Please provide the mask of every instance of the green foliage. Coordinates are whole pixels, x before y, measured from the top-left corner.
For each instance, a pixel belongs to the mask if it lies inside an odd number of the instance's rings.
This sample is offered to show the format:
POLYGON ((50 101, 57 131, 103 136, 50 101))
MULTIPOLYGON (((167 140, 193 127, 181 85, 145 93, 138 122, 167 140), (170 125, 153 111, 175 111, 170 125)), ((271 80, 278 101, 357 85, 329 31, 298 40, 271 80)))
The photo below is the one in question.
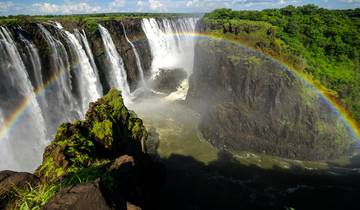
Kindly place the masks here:
POLYGON ((312 75, 314 79, 320 81, 322 85, 333 91, 338 98, 349 111, 356 120, 360 122, 360 17, 360 10, 330 10, 319 8, 314 5, 307 5, 299 7, 289 6, 280 9, 269 9, 261 11, 234 11, 227 9, 222 9, 216 10, 204 16, 203 20, 209 27, 208 31, 217 34, 221 33, 223 37, 234 39, 259 49, 268 54, 290 65, 299 70, 304 71, 312 75))
POLYGON ((92 129, 92 133, 94 133, 97 138, 101 141, 104 141, 105 143, 105 147, 107 148, 111 148, 112 144, 113 132, 113 125, 111 121, 107 120, 106 120, 102 122, 95 122, 92 129))
POLYGON ((142 123, 142 120, 137 118, 135 113, 129 111, 124 104, 120 90, 112 89, 103 97, 96 102, 91 104, 89 109, 86 115, 86 119, 63 124, 58 128, 54 141, 46 149, 42 165, 37 169, 36 174, 43 180, 48 182, 56 181, 71 174, 74 177, 70 180, 76 180, 80 176, 80 180, 93 179, 86 175, 96 171, 97 166, 102 166, 111 160, 118 157, 126 151, 129 155, 139 152, 131 145, 138 145, 142 139, 147 137, 147 133, 145 128, 142 123), (91 168, 88 171, 83 168, 91 168))
POLYGON ((72 172, 65 176, 61 183, 61 186, 64 187, 71 186, 75 186, 75 185, 88 182, 93 181, 100 177, 104 174, 104 170, 103 166, 110 162, 111 161, 104 161, 102 162, 96 163, 87 168, 82 168, 75 172, 72 172))
POLYGON ((17 205, 17 209, 22 210, 40 210, 43 205, 44 205, 55 195, 59 188, 58 185, 54 184, 45 184, 43 185, 39 185, 35 187, 29 186, 28 190, 22 191, 18 191, 17 193, 17 197, 21 199, 20 200, 17 205))

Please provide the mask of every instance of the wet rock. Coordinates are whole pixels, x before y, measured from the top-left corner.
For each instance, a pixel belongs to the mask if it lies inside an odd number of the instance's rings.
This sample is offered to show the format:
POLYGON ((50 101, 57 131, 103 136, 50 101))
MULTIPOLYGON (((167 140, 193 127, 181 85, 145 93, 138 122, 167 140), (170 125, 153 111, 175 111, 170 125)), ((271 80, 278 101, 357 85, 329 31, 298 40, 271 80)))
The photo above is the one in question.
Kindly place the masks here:
POLYGON ((221 41, 209 40, 203 40, 196 43, 194 72, 190 79, 189 89, 186 102, 201 114, 201 120, 199 127, 205 138, 218 148, 223 148, 233 151, 247 150, 297 159, 314 160, 336 158, 351 151, 353 141, 343 125, 324 101, 298 79, 285 67, 257 52, 234 44, 221 41))
POLYGON ((12 203, 16 197, 16 192, 21 190, 25 190, 29 188, 30 186, 34 186, 38 184, 39 183, 39 179, 34 175, 29 173, 21 172, 5 171, 1 171, 0 174, 0 209, 3 209, 8 208, 8 205, 12 205, 12 203))
POLYGON ((187 72, 182 69, 176 68, 174 69, 160 69, 158 73, 153 82, 153 89, 157 91, 169 94, 176 91, 181 85, 182 81, 187 78, 187 72))

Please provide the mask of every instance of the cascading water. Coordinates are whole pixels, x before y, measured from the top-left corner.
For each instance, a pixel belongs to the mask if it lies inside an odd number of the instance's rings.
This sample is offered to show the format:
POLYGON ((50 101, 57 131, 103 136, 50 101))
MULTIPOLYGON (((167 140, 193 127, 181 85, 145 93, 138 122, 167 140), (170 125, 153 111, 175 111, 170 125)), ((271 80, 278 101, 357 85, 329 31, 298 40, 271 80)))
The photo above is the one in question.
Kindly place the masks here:
MULTIPOLYGON (((86 36, 86 34, 84 30, 80 33, 78 29, 74 29, 75 36, 77 37, 77 38, 82 44, 89 59, 91 65, 93 69, 94 74, 98 81, 100 81, 99 78, 98 69, 95 63, 94 57, 90 47, 89 44, 88 40, 86 36)), ((98 90, 101 94, 103 91, 103 89, 100 83, 98 85, 98 90)))
POLYGON ((126 32, 125 26, 122 24, 123 29, 125 38, 132 48, 133 51, 135 55, 137 67, 139 72, 140 80, 142 86, 146 87, 146 84, 144 76, 144 72, 142 66, 140 57, 136 48, 134 45, 129 39, 126 32))
POLYGON ((41 63, 37 49, 32 42, 27 39, 20 33, 19 32, 19 37, 22 42, 23 42, 25 46, 26 54, 29 58, 28 58, 30 62, 31 66, 30 68, 31 70, 35 81, 34 86, 35 88, 41 86, 43 83, 43 79, 41 69, 41 63))
POLYGON ((88 108, 89 102, 93 102, 102 96, 102 88, 97 74, 90 63, 90 61, 85 51, 79 41, 75 36, 75 35, 65 30, 63 30, 66 36, 70 43, 71 47, 76 54, 71 59, 75 60, 76 65, 72 66, 76 68, 75 73, 78 77, 78 84, 80 92, 80 96, 79 100, 81 101, 82 113, 84 115, 88 108))
POLYGON ((51 77, 56 77, 56 79, 46 92, 47 93, 46 97, 48 102, 52 108, 51 114, 47 115, 50 119, 49 120, 49 124, 54 126, 52 130, 54 133, 54 129, 61 123, 71 121, 74 119, 79 118, 82 114, 81 110, 72 92, 71 76, 70 71, 70 64, 68 55, 64 46, 61 41, 52 36, 50 32, 42 25, 38 24, 43 36, 47 43, 51 51, 50 58, 50 64, 49 69, 51 72, 51 77))
MULTIPOLYGON (((197 18, 162 19, 159 20, 152 18, 142 20, 142 28, 145 33, 148 40, 153 58, 151 69, 153 78, 157 75, 160 69, 175 69, 179 68, 185 70, 189 77, 192 73, 194 60, 195 39, 192 35, 196 29, 197 18)), ((165 99, 172 100, 184 100, 186 96, 188 88, 188 78, 182 82, 182 84, 178 91, 172 93, 165 99)))
MULTIPOLYGON (((3 123, 0 124, 4 127, 4 118, 9 117, 4 114, 16 111, 14 104, 20 105, 25 100, 29 100, 29 105, 26 110, 22 115, 20 120, 17 121, 17 128, 16 132, 9 131, 8 136, 11 136, 11 142, 9 138, 0 139, 0 148, 6 148, 5 156, 1 156, 2 162, 1 160, 0 170, 6 169, 15 170, 32 170, 42 158, 42 152, 47 143, 46 140, 46 135, 45 122, 39 105, 33 91, 34 89, 31 83, 24 64, 18 51, 16 45, 11 36, 9 31, 5 28, 1 26, 0 31, 0 78, 2 78, 1 85, 0 102, 1 116, 3 123)), ((0 128, 1 130, 5 128, 0 128)))
POLYGON ((112 39, 110 34, 106 28, 99 24, 99 29, 104 46, 105 49, 106 59, 105 58, 108 68, 109 68, 107 73, 106 71, 106 75, 108 82, 109 82, 111 87, 119 88, 122 92, 122 93, 125 103, 129 102, 129 101, 131 97, 130 89, 127 80, 127 73, 126 73, 124 65, 123 60, 119 54, 112 39))
MULTIPOLYGON (((26 54, 26 59, 30 62, 27 62, 31 65, 27 67, 29 71, 33 78, 33 85, 35 89, 40 87, 42 86, 44 82, 42 72, 42 68, 38 50, 32 42, 24 37, 21 32, 20 34, 19 32, 19 39, 24 43, 26 54)), ((45 96, 46 95, 42 92, 37 95, 37 98, 40 104, 42 109, 47 109, 47 104, 45 96)))
POLYGON ((142 27, 149 42, 153 58, 152 65, 152 74, 156 75, 160 68, 183 68, 189 75, 192 73, 195 44, 195 37, 187 34, 195 33, 197 18, 164 19, 159 20, 152 18, 142 20, 142 27))

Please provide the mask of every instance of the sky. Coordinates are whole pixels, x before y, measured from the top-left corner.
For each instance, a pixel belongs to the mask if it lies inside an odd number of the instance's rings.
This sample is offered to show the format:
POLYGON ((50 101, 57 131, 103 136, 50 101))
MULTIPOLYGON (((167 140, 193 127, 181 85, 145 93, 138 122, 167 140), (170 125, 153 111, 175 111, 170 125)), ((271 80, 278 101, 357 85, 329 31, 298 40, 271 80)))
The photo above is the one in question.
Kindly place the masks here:
POLYGON ((259 10, 267 8, 276 8, 283 7, 287 5, 294 5, 315 4, 321 7, 333 9, 335 8, 339 9, 356 8, 360 7, 360 0, 46 0, 0 0, 0 16, 23 14, 37 15, 50 14, 78 14, 93 13, 116 12, 187 12, 191 13, 198 12, 207 12, 217 8, 231 8, 235 10, 259 10))

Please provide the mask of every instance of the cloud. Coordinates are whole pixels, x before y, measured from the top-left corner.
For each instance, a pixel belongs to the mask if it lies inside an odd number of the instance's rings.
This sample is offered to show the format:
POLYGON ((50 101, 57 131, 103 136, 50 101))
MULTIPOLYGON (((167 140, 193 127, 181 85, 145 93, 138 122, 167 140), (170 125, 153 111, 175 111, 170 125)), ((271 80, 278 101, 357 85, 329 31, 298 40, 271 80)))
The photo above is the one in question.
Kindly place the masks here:
POLYGON ((160 11, 166 11, 167 9, 165 5, 165 4, 158 0, 149 0, 149 5, 151 10, 160 11))
POLYGON ((15 4, 13 2, 9 1, 7 2, 0 2, 0 11, 6 10, 11 8, 15 6, 15 4))
POLYGON ((116 7, 120 8, 118 7, 124 7, 125 5, 125 0, 113 0, 110 4, 110 6, 116 7))
POLYGON ((62 4, 41 3, 36 3, 32 4, 32 7, 42 13, 49 14, 70 14, 89 13, 93 13, 102 11, 102 8, 98 6, 92 5, 84 1, 82 2, 76 2, 68 0, 67 0, 62 4))
POLYGON ((145 6, 145 2, 142 0, 138 0, 137 2, 137 6, 141 7, 145 6))
POLYGON ((0 2, 0 14, 6 13, 10 10, 14 10, 16 6, 13 2, 9 1, 5 2, 0 2))
POLYGON ((33 0, 32 3, 24 2, 16 0, 0 0, 0 15, 19 14, 77 14, 103 12, 154 12, 208 12, 218 8, 231 8, 235 10, 244 10, 249 9, 254 10, 259 10, 267 8, 279 8, 291 4, 297 6, 308 3, 314 3, 327 8, 357 8, 360 4, 360 0, 276 0, 102 0, 98 1, 84 0, 59 0, 55 1, 37 0, 33 0))
POLYGON ((339 0, 342 2, 347 3, 351 3, 349 4, 354 3, 360 3, 360 0, 339 0))

